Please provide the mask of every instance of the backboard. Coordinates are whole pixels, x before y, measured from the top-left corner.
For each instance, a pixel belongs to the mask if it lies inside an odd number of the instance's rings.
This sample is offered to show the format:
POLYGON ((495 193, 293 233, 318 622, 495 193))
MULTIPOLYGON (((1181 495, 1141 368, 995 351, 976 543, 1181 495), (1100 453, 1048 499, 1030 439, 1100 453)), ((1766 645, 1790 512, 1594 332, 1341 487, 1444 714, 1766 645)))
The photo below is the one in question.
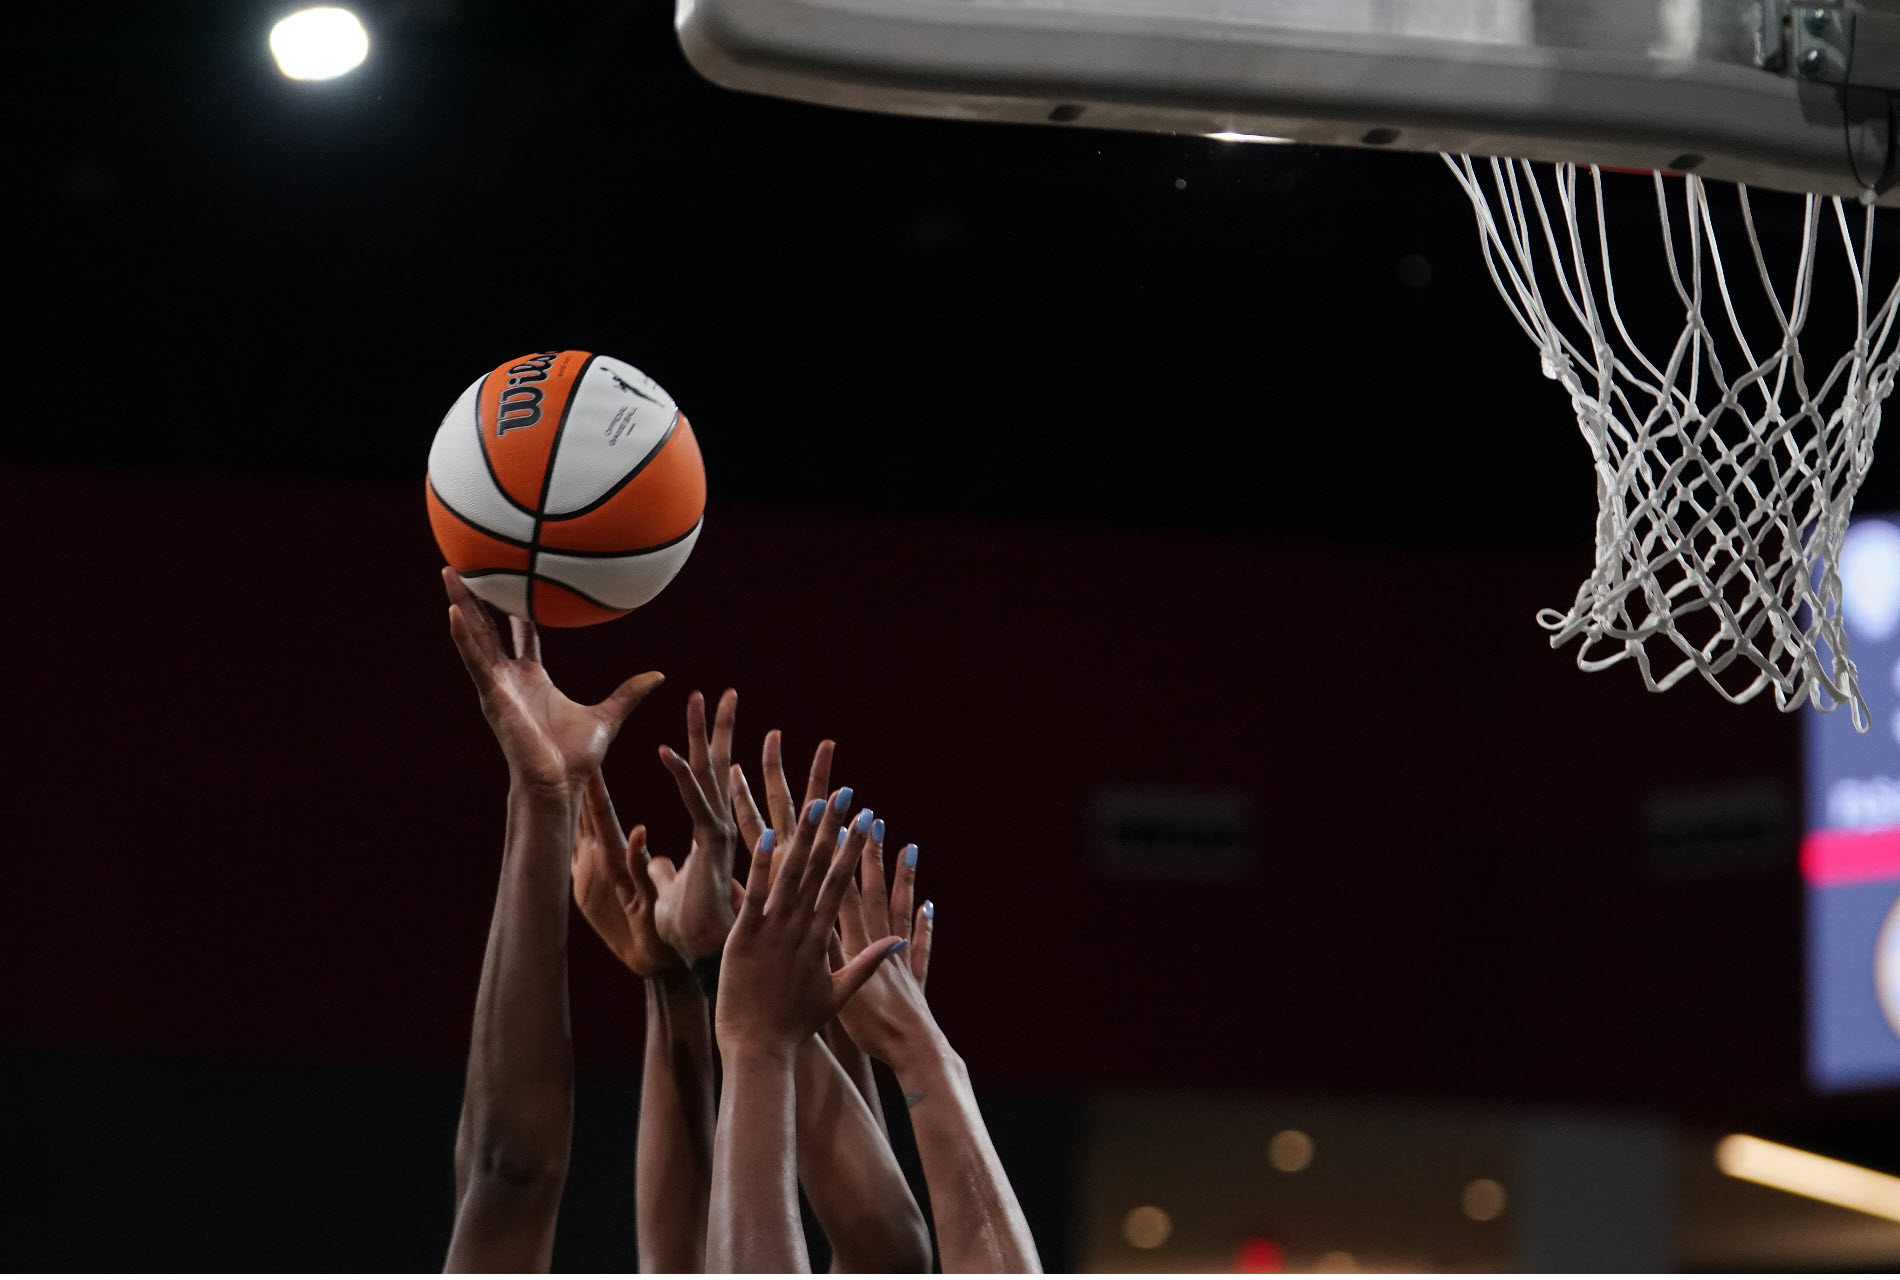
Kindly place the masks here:
POLYGON ((1782 0, 678 0, 677 27, 686 55, 703 75, 726 87, 831 105, 903 114, 1382 147, 1679 171, 1777 189, 1855 196, 1891 177, 1889 90, 1900 89, 1900 0, 1839 0, 1802 6, 1782 0))

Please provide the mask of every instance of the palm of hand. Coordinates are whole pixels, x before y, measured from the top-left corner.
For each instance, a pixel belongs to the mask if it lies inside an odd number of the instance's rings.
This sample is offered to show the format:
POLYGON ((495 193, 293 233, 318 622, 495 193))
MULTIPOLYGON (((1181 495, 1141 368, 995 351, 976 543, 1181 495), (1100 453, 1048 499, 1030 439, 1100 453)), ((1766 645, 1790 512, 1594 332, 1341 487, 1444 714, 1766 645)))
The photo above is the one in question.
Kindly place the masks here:
MULTIPOLYGON (((617 853, 588 820, 583 820, 576 838, 572 870, 575 897, 583 915, 614 954, 638 977, 651 977, 684 967, 679 954, 665 942, 655 922, 656 894, 630 875, 614 876, 612 867, 625 864, 630 854, 624 841, 617 853)), ((636 827, 632 858, 644 858, 644 830, 636 827)))
POLYGON ((698 835, 677 876, 661 890, 654 914, 660 935, 685 957, 696 958, 719 953, 736 917, 730 889, 733 856, 729 845, 723 856, 707 852, 698 835))
POLYGON ((554 686, 540 662, 529 659, 507 659, 495 664, 493 685, 483 694, 484 707, 508 758, 530 783, 552 786, 576 782, 597 766, 613 736, 597 707, 584 706, 569 699, 554 686))

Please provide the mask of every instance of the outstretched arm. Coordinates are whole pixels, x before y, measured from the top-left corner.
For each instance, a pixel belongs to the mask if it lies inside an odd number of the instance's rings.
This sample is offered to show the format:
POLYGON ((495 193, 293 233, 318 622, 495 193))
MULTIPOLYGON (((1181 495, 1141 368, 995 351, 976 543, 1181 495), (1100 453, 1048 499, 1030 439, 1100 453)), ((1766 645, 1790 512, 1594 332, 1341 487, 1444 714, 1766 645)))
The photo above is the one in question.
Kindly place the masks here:
POLYGON ((645 1043, 635 1167, 636 1230, 641 1271, 671 1273, 695 1271, 703 1266, 713 1127, 713 1079, 710 1016, 706 999, 679 954, 660 938, 654 919, 659 884, 670 884, 676 873, 669 859, 648 855, 644 826, 623 835, 603 778, 597 771, 586 790, 575 842, 574 895, 583 915, 610 950, 643 982, 646 1008, 645 1043))
MULTIPOLYGON (((860 1084, 827 1045, 828 1037, 814 1037, 800 1047, 795 1066, 797 1161, 798 1179, 832 1248, 834 1272, 917 1272, 930 1270, 932 1258, 928 1228, 891 1149, 868 1071, 869 1059, 842 1034, 853 1063, 863 1066, 866 1080, 860 1084)), ((767 734, 762 763, 767 806, 783 829, 793 823, 795 812, 782 765, 779 734, 767 734)), ((764 826, 741 769, 731 768, 731 796, 742 839, 755 843, 764 826)), ((833 744, 825 742, 815 754, 808 779, 805 806, 822 801, 828 785, 833 744)), ((850 823, 849 838, 860 843, 881 837, 883 825, 866 809, 850 823)), ((847 808, 853 795, 848 787, 838 794, 847 808)))
POLYGON ((774 858, 775 833, 766 830, 756 845, 742 906, 725 946, 714 1020, 726 1079, 716 1135, 707 1260, 709 1271, 786 1272, 809 1269, 796 1203, 794 1171, 794 1061, 799 1050, 869 976, 875 966, 904 945, 894 937, 866 944, 859 956, 834 976, 828 963, 828 941, 863 838, 855 833, 839 841, 847 798, 815 801, 800 819, 788 845, 774 858))
POLYGON ((880 966, 840 1016, 845 1028, 866 1051, 892 1068, 904 1095, 930 1197, 943 1269, 947 1272, 1034 1272, 1042 1269, 1028 1225, 983 1123, 965 1065, 938 1028, 923 995, 934 931, 934 904, 927 902, 912 912, 917 846, 905 846, 887 897, 881 841, 866 842, 861 863, 862 891, 847 886, 840 918, 845 955, 857 957, 875 936, 891 932, 913 941, 908 961, 880 966))
POLYGON ((598 707, 575 704, 554 687, 541 665, 538 638, 531 623, 513 622, 515 657, 509 657, 485 612, 451 570, 445 572, 451 632, 509 765, 510 783, 502 872, 478 991, 462 1113, 456 1146, 457 1211, 445 1265, 446 1270, 545 1271, 550 1264, 554 1226, 569 1156, 572 1077, 566 996, 565 945, 570 857, 580 790, 629 712, 661 679, 653 673, 627 681, 598 707))

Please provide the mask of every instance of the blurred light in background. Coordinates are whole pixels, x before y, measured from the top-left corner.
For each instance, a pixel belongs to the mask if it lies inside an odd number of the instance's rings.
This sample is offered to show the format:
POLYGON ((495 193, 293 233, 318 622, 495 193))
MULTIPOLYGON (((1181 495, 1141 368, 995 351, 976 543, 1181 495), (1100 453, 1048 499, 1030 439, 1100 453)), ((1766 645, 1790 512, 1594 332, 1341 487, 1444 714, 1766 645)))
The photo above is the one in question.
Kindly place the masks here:
POLYGON ((334 78, 353 70, 365 60, 369 45, 367 32, 355 14, 345 9, 333 7, 317 7, 298 11, 279 21, 269 33, 269 46, 281 72, 289 78, 300 80, 321 80, 334 78))
POLYGON ((1161 1208, 1149 1205, 1135 1208, 1129 1211, 1122 1224, 1124 1238, 1134 1247, 1142 1249, 1156 1249, 1165 1244, 1172 1234, 1173 1224, 1170 1216, 1161 1208))
POLYGON ((1314 1271, 1321 1273, 1356 1273, 1359 1269, 1358 1261, 1353 1254, 1339 1249, 1327 1253, 1318 1259, 1314 1266, 1314 1271))
POLYGON ((1230 131, 1224 131, 1203 135, 1209 139, 1227 142, 1244 142, 1278 144, 1290 144, 1294 139, 1281 136, 1252 134, 1230 131))
POLYGON ((1480 1178, 1468 1182, 1461 1193, 1461 1207, 1464 1215, 1474 1221, 1485 1222, 1494 1220, 1504 1213, 1507 1199, 1504 1187, 1494 1179, 1480 1178))
POLYGON ((1279 1244, 1271 1240, 1256 1237, 1245 1240, 1237 1254, 1234 1269, 1237 1273, 1250 1274, 1270 1274, 1284 1271, 1284 1252, 1279 1244))
POLYGON ((1315 1145, 1311 1137, 1302 1131, 1289 1129, 1278 1132, 1271 1139, 1268 1146, 1268 1158, 1273 1167, 1282 1172, 1293 1173, 1302 1171, 1310 1165, 1315 1155, 1315 1145))
POLYGON ((1900 1179, 1831 1158, 1738 1133, 1722 1139, 1716 1146, 1715 1159, 1718 1168, 1727 1175, 1887 1219, 1900 1222, 1900 1179))

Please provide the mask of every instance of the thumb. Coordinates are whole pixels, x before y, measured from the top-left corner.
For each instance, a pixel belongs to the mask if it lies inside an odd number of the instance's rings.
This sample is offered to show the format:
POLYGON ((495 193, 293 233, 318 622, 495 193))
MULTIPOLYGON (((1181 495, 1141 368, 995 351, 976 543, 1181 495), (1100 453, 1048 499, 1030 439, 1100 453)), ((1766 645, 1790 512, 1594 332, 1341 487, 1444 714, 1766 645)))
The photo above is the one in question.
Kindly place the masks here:
POLYGON ((662 892, 675 880, 677 870, 671 858, 663 856, 654 856, 647 862, 647 869, 652 882, 656 889, 662 892))
POLYGON ((664 681, 664 676, 657 672, 648 672, 624 681, 612 694, 595 707, 612 734, 616 734, 627 716, 656 688, 664 681))
POLYGON ((879 965, 902 951, 909 945, 908 941, 896 936, 890 936, 879 941, 856 956, 833 976, 833 986, 836 1003, 840 1008, 851 999, 873 975, 879 965))
POLYGON ((653 884, 650 878, 644 825, 636 825, 628 834, 628 840, 623 864, 612 877, 616 891, 625 909, 641 899, 653 897, 653 884))

